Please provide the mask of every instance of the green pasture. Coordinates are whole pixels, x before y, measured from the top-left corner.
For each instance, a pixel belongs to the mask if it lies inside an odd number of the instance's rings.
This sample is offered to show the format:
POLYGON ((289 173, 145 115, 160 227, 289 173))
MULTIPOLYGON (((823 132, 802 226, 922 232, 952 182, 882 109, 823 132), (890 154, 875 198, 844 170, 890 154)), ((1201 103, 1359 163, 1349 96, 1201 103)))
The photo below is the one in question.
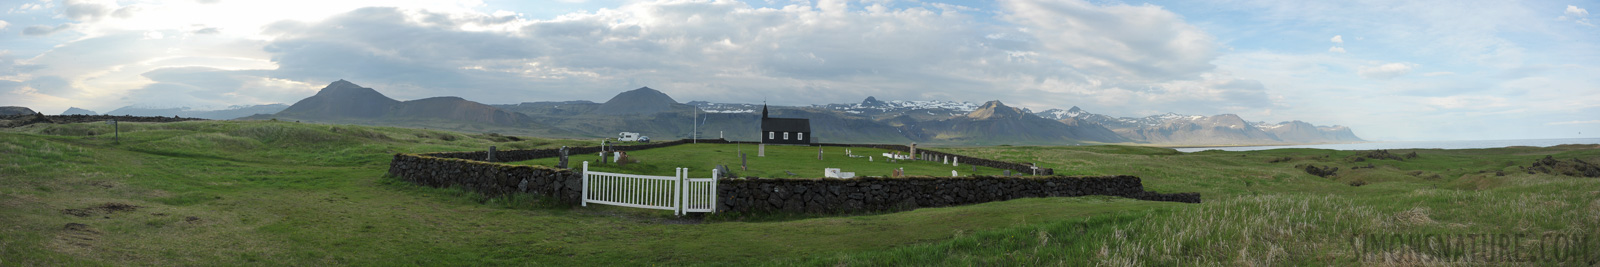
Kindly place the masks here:
MULTIPOLYGON (((594 141, 527 138, 400 128, 263 121, 200 121, 173 123, 123 123, 120 143, 112 140, 105 124, 36 125, 0 130, 0 266, 216 265, 690 265, 925 266, 1110 265, 1125 266, 1226 265, 1437 265, 1440 259, 1469 257, 1468 263, 1492 263, 1455 252, 1415 246, 1381 251, 1390 258, 1358 262, 1349 237, 1362 234, 1557 234, 1595 236, 1600 228, 1600 179, 1529 173, 1520 169, 1543 157, 1600 163, 1600 145, 1454 150, 1395 150, 1393 154, 1417 153, 1417 158, 1398 160, 1355 159, 1367 151, 1291 150, 1180 153, 1162 148, 1116 146, 932 148, 941 151, 1016 162, 1035 162, 1066 175, 1136 175, 1150 191, 1203 193, 1204 204, 1139 201, 1113 197, 1035 198, 892 213, 796 216, 723 214, 678 218, 667 212, 602 206, 572 207, 529 194, 490 198, 460 190, 420 187, 384 175, 394 153, 541 148, 590 145, 594 141), (1305 173, 1304 165, 1339 167, 1337 174, 1326 178, 1305 173)), ((737 169, 736 151, 751 153, 751 170, 739 175, 782 178, 786 169, 806 178, 820 176, 823 167, 836 167, 874 177, 903 166, 910 174, 947 175, 952 168, 967 176, 971 168, 920 162, 866 162, 824 147, 824 160, 816 160, 815 147, 768 147, 768 157, 754 157, 752 146, 702 144, 629 152, 641 162, 617 168, 607 164, 598 169, 670 176, 672 167, 689 167, 698 178, 718 163, 737 169)), ((1597 262, 1524 262, 1512 264, 1589 266, 1597 262)), ((879 151, 852 148, 858 154, 879 156, 879 151)), ((980 168, 979 175, 999 172, 980 168)))

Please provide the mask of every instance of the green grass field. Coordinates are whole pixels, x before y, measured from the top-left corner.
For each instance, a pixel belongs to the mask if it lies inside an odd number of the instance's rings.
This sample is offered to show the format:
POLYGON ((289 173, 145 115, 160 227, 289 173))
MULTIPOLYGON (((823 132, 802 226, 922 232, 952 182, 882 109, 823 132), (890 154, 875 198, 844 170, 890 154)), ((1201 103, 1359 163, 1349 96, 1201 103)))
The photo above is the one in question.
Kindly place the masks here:
MULTIPOLYGON (((758 156, 756 145, 726 144, 687 144, 670 147, 627 152, 629 158, 638 162, 621 166, 614 164, 599 164, 600 156, 587 154, 569 156, 569 163, 573 169, 581 168, 581 161, 589 161, 594 171, 671 176, 677 167, 689 167, 691 177, 711 177, 711 170, 717 165, 725 165, 741 177, 786 178, 814 178, 823 177, 825 168, 840 168, 845 172, 855 172, 857 176, 891 176, 894 170, 903 168, 907 176, 951 176, 951 170, 962 176, 977 174, 982 175, 1003 175, 1005 170, 962 164, 956 166, 938 161, 889 160, 881 155, 892 151, 887 149, 774 145, 766 147, 765 157, 758 156), (740 150, 747 154, 748 171, 740 171, 740 150), (857 157, 850 157, 845 154, 847 149, 857 157), (817 158, 819 148, 823 152, 822 159, 817 158), (784 171, 793 172, 796 176, 791 176, 784 171)), ((551 166, 557 165, 559 158, 544 158, 512 163, 551 166)))
MULTIPOLYGON (((894 213, 835 216, 713 216, 703 222, 673 218, 664 211, 554 205, 537 196, 520 195, 493 199, 457 190, 419 187, 384 176, 392 153, 481 150, 489 145, 513 149, 590 145, 590 141, 533 139, 511 142, 500 136, 398 128, 273 122, 204 121, 160 124, 124 123, 121 143, 112 141, 104 124, 37 125, 0 132, 0 265, 830 265, 1329 265, 1358 265, 1348 237, 1368 233, 1597 234, 1600 228, 1600 179, 1525 173, 1518 169, 1546 156, 1600 162, 1600 148, 1594 145, 1461 150, 1418 150, 1416 159, 1352 161, 1362 151, 1296 150, 1178 153, 1170 149, 1120 146, 939 148, 948 152, 1010 161, 1035 162, 1067 175, 1135 175, 1143 178, 1148 191, 1203 193, 1204 204, 1137 201, 1112 197, 1037 198, 894 213), (1312 176, 1296 165, 1340 166, 1339 174, 1329 178, 1312 176)), ((683 163, 700 172, 724 161, 730 153, 724 145, 689 145, 682 150, 721 153, 701 159, 634 152, 641 172, 683 163)), ((848 171, 880 176, 879 165, 948 173, 935 163, 839 163, 848 171)), ((792 172, 815 177, 837 152, 828 153, 822 163, 811 154, 769 157, 807 163, 792 172)), ((1453 256, 1421 249, 1387 250, 1402 261, 1453 256)), ((754 175, 779 178, 777 165, 756 165, 754 175)))

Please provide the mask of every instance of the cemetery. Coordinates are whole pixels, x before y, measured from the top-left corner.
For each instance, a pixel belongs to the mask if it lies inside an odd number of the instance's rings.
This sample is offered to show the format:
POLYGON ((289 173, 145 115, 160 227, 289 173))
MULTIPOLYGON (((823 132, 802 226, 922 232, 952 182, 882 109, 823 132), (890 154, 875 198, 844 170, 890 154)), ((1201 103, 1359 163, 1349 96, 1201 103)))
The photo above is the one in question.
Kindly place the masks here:
POLYGON ((962 165, 962 156, 906 146, 831 144, 808 146, 746 143, 715 140, 685 140, 633 146, 567 147, 556 149, 498 151, 492 147, 485 151, 396 154, 389 170, 390 175, 424 186, 461 188, 490 196, 532 193, 579 205, 602 204, 637 208, 671 210, 679 216, 694 212, 773 212, 827 214, 909 210, 921 207, 953 206, 1033 197, 1118 196, 1143 200, 1200 203, 1199 193, 1164 194, 1145 191, 1140 178, 1131 176, 1079 177, 1053 176, 1053 169, 965 156, 970 164, 962 165), (683 166, 708 166, 701 169, 683 166))
MULTIPOLYGON (((826 178, 825 169, 836 168, 843 172, 854 172, 856 177, 895 177, 894 172, 903 170, 903 176, 950 176, 953 170, 960 176, 979 175, 997 176, 1007 174, 1007 170, 961 163, 959 156, 952 160, 912 160, 904 156, 894 157, 907 153, 888 149, 865 147, 851 147, 770 145, 764 147, 765 153, 759 144, 717 144, 703 143, 637 150, 623 150, 626 156, 622 164, 617 164, 615 156, 609 154, 605 164, 600 164, 602 158, 596 153, 571 154, 569 162, 589 161, 591 170, 650 175, 672 175, 676 167, 687 167, 692 177, 711 177, 711 170, 717 166, 726 166, 731 173, 723 173, 723 177, 798 178, 826 178)), ((523 165, 558 166, 560 160, 557 156, 509 163, 523 165)), ((1014 175, 1032 175, 1014 170, 1014 175)))

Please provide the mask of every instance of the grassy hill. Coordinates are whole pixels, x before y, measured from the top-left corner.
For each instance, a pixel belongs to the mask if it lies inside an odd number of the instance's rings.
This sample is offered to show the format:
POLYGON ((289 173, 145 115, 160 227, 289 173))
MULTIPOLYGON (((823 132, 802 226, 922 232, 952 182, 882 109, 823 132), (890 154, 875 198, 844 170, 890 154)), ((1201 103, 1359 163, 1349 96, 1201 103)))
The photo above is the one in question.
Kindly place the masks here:
MULTIPOLYGON (((1213 151, 1185 154, 1168 149, 1118 146, 944 148, 940 150, 1010 161, 1037 162, 1060 173, 1094 175, 1127 174, 1143 177, 1148 191, 1204 193, 1203 205, 1139 201, 1111 197, 1039 198, 892 213, 827 216, 746 215, 717 214, 700 221, 674 218, 664 211, 554 205, 532 195, 489 199, 459 190, 418 187, 384 176, 391 153, 479 150, 491 145, 506 149, 591 145, 591 141, 540 139, 512 140, 504 136, 400 128, 263 121, 201 121, 159 124, 122 123, 121 143, 112 142, 105 124, 34 125, 0 131, 0 265, 894 265, 1177 265, 1197 262, 1225 265, 1355 264, 1348 236, 1368 233, 1595 234, 1600 223, 1600 179, 1526 173, 1519 168, 1546 156, 1600 163, 1600 147, 1591 145, 1532 148, 1390 151, 1420 155, 1403 161, 1357 158, 1367 152, 1302 149, 1243 152, 1213 151), (1337 174, 1327 178, 1306 174, 1304 165, 1341 167, 1337 174)), ((719 150, 715 146, 685 148, 719 150)))

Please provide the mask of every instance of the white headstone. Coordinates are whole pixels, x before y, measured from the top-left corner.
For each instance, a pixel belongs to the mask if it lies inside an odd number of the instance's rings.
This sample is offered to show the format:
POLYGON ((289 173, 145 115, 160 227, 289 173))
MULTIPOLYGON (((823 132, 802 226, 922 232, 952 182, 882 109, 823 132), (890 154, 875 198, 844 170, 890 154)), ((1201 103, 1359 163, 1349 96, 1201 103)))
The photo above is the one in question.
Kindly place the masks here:
POLYGON ((764 157, 764 152, 765 144, 762 144, 758 145, 758 157, 764 157))
POLYGON ((959 176, 957 171, 956 170, 952 170, 952 177, 957 177, 959 176))
POLYGON ((959 158, 957 157, 952 159, 952 165, 955 166, 959 166, 959 158))
POLYGON ((828 178, 841 178, 840 175, 840 169, 838 168, 825 168, 825 177, 828 178))

